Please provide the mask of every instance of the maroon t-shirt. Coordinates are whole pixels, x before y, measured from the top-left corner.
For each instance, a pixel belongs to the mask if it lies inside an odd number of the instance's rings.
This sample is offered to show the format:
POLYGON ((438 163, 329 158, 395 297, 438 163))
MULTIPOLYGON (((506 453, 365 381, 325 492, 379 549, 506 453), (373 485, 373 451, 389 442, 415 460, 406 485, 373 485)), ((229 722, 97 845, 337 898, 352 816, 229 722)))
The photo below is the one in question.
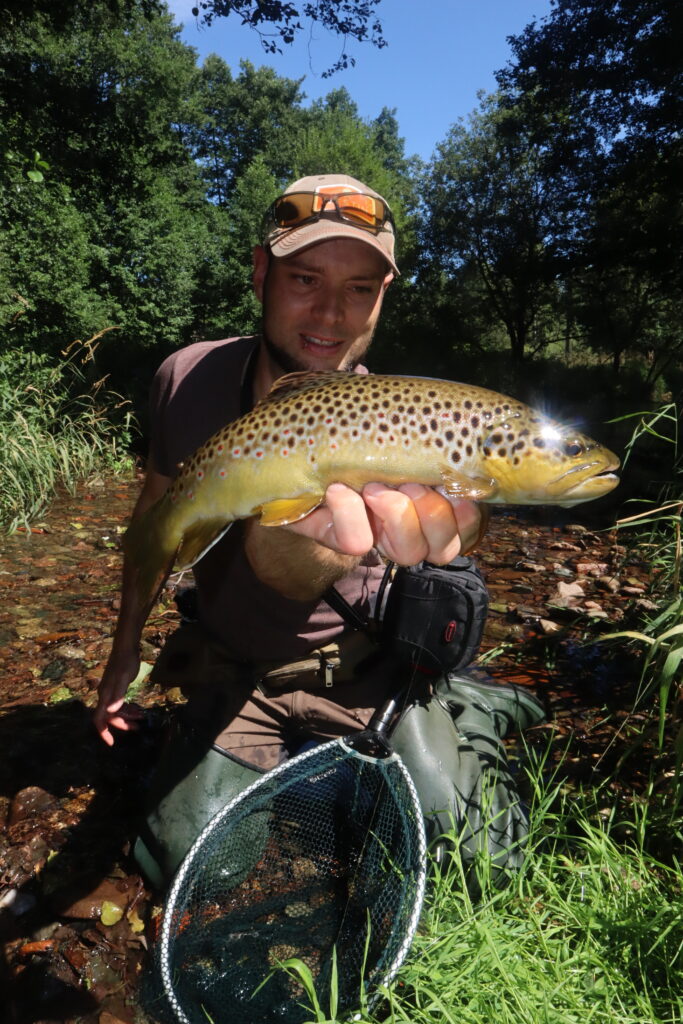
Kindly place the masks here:
MULTIPOLYGON (((323 601, 298 602, 284 597, 257 579, 243 553, 242 526, 238 521, 193 569, 198 590, 200 619, 209 632, 215 636, 240 660, 298 658, 336 638, 346 628, 342 619, 323 601)), ((164 361, 154 378, 151 395, 151 418, 152 425, 151 464, 160 473, 173 477, 177 472, 177 466, 218 430, 239 416, 242 386, 250 358, 258 346, 258 338, 241 338, 195 343, 174 353, 164 361)), ((335 585, 348 602, 369 615, 385 567, 373 550, 354 571, 335 585)))

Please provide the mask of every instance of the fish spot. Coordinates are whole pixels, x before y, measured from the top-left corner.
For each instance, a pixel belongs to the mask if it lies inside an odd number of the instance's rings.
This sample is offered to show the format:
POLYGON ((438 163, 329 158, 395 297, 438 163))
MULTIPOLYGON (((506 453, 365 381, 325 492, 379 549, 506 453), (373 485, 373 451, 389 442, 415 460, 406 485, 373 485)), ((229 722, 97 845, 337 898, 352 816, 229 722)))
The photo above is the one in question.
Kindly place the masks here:
POLYGON ((220 469, 219 472, 218 476, 225 479, 226 473, 225 469, 220 469))
POLYGON ((480 425, 480 420, 478 416, 474 414, 471 418, 470 422, 472 426, 472 427, 476 428, 480 425))
POLYGON ((236 457, 240 457, 241 453, 241 449, 239 448, 234 448, 232 452, 233 456, 236 457))
POLYGON ((453 440, 454 436, 454 431, 450 430, 446 430, 445 435, 444 434, 446 441, 450 442, 453 440))
POLYGON ((457 463, 461 461, 461 456, 459 452, 454 450, 451 454, 451 461, 455 463, 457 463))
POLYGON ((536 448, 543 449, 546 447, 546 443, 544 439, 540 438, 535 438, 533 443, 536 448))
POLYGON ((507 456, 507 450, 503 447, 502 447, 498 450, 498 454, 500 458, 506 458, 507 456))
POLYGON ((455 410, 453 414, 453 419, 455 423, 459 423, 462 419, 462 414, 459 410, 455 410))
POLYGON ((443 439, 437 436, 434 440, 435 445, 439 448, 443 447, 444 443, 443 439))
POLYGON ((473 453, 473 448, 471 444, 468 444, 465 450, 468 457, 471 457, 473 453))
POLYGON ((204 477, 204 472, 202 469, 198 469, 196 475, 197 480, 202 480, 204 477))
POLYGON ((255 457, 259 459, 263 457, 264 453, 263 450, 259 449, 260 450, 255 451, 255 457))

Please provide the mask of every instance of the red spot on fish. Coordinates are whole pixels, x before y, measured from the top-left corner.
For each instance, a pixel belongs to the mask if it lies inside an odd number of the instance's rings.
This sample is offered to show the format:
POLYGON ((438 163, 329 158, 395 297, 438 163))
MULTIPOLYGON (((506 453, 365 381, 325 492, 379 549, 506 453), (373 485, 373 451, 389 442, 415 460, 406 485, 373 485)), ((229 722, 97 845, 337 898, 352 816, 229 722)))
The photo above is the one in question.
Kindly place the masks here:
POLYGON ((337 445, 334 441, 330 445, 331 450, 336 450, 338 446, 337 445))
POLYGON ((311 446, 315 444, 315 439, 313 438, 309 438, 308 441, 309 446, 311 446))
POLYGON ((332 424, 334 421, 332 417, 327 417, 324 422, 326 423, 324 424, 332 424))
POLYGON ((216 448, 216 452, 220 454, 222 453, 224 449, 224 445, 222 444, 218 444, 216 448))
POLYGON ((204 476, 204 472, 201 469, 197 471, 196 476, 198 480, 202 480, 204 476))
POLYGON ((258 458, 262 458, 264 453, 263 450, 258 450, 255 452, 255 456, 258 458))
POLYGON ((281 451, 282 456, 284 457, 288 456, 289 452, 289 449, 285 448, 284 447, 281 451))
POLYGON ((234 448, 232 453, 234 457, 239 457, 241 450, 240 448, 234 448))
POLYGON ((226 476, 226 472, 224 469, 220 469, 222 470, 219 470, 219 475, 222 479, 223 478, 226 476))
POLYGON ((286 436, 290 434, 291 432, 289 428, 282 430, 283 437, 284 436, 286 436))
POLYGON ((194 496, 194 492, 192 491, 187 491, 187 498, 191 500, 194 496))

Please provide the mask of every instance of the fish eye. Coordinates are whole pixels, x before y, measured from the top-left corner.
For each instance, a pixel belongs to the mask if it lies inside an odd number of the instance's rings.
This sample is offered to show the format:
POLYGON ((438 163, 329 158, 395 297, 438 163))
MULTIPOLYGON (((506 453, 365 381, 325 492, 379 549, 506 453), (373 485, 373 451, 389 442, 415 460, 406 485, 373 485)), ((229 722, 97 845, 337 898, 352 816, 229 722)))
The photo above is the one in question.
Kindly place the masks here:
POLYGON ((585 449, 583 444, 577 440, 566 441, 564 445, 564 453, 566 456, 571 458, 579 456, 584 453, 585 449))

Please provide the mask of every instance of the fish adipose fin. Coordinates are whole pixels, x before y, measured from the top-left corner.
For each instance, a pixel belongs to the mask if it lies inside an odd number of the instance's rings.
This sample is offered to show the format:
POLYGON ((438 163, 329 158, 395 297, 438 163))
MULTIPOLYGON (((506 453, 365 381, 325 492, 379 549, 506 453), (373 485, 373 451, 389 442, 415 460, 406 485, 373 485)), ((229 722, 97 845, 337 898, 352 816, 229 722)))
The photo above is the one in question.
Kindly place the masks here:
POLYGON ((225 534, 232 524, 231 520, 226 524, 225 517, 198 520, 189 527, 183 537, 177 553, 178 571, 187 570, 197 563, 225 534))
POLYGON ((487 501, 495 497, 499 489, 496 481, 490 477, 471 477, 463 473, 448 469, 442 473, 442 489, 449 498, 466 499, 477 501, 487 501))
POLYGON ((322 503, 324 494, 309 494, 289 499, 278 499, 263 504, 260 508, 260 525, 267 526, 278 526, 290 524, 303 518, 315 509, 322 503))

